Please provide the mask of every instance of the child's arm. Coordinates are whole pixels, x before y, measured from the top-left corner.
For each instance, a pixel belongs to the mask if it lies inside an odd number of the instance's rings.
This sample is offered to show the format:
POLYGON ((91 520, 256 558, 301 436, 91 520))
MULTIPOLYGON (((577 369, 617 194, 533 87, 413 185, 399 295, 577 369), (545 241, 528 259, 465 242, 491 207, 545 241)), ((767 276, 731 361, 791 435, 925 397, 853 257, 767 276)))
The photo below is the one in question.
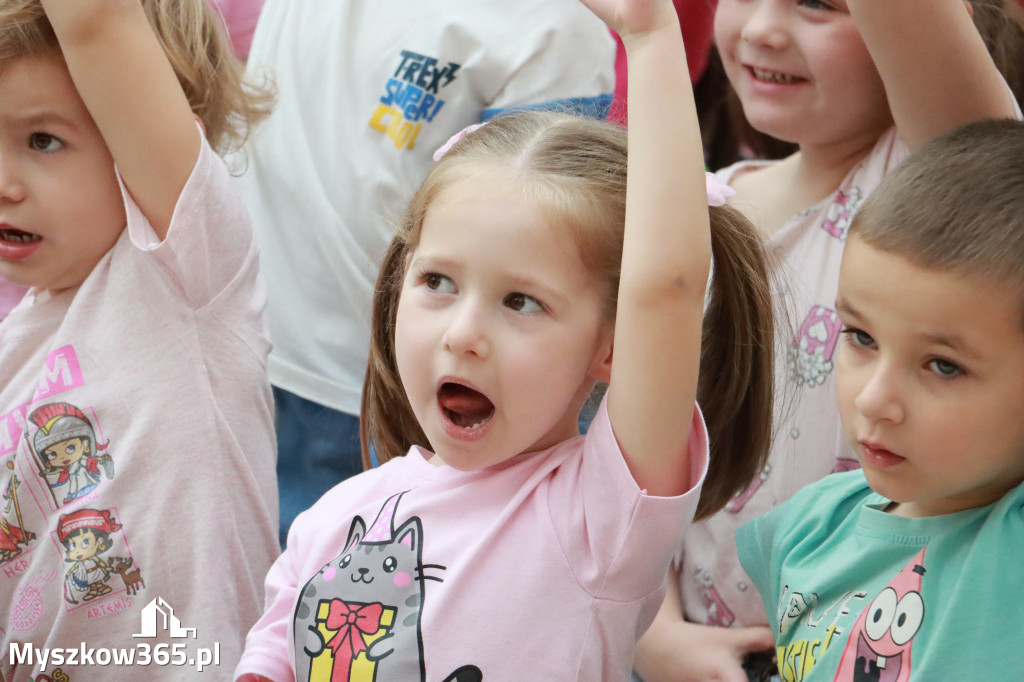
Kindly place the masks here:
POLYGON ((608 405, 612 427, 636 482, 653 495, 679 495, 691 486, 687 450, 698 372, 704 297, 711 259, 709 225, 702 146, 678 20, 670 0, 582 0, 624 39, 628 60, 630 128, 629 132, 626 225, 608 405))
POLYGON ((971 19, 969 3, 958 0, 848 0, 850 10, 884 82, 889 103, 900 135, 909 147, 913 148, 931 137, 948 129, 982 118, 1015 116, 1010 91, 998 71, 971 19))
POLYGON ((149 23, 139 0, 40 0, 58 38, 67 65, 78 92, 102 134, 127 188, 160 239, 166 237, 174 207, 199 155, 199 133, 187 99, 149 23))
POLYGON ((646 682, 702 682, 708 680, 723 682, 748 682, 742 666, 743 659, 750 653, 769 651, 774 648, 774 639, 771 630, 766 626, 743 627, 739 628, 706 626, 686 621, 681 614, 678 576, 674 570, 669 570, 668 589, 662 605, 651 626, 638 642, 634 659, 634 670, 646 682))

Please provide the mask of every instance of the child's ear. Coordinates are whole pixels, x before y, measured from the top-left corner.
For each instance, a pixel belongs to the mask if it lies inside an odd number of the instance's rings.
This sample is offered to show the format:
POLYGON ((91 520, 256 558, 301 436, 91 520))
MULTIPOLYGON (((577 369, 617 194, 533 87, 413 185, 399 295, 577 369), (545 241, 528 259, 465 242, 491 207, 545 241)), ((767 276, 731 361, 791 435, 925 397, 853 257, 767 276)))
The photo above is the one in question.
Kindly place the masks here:
POLYGON ((973 14, 974 12, 972 3, 968 0, 964 0, 964 4, 968 12, 969 16, 973 18, 973 14))
POLYGON ((595 381, 608 383, 610 380, 613 352, 613 342, 611 334, 609 334, 607 342, 604 343, 598 354, 595 355, 595 360, 591 368, 590 375, 595 381))

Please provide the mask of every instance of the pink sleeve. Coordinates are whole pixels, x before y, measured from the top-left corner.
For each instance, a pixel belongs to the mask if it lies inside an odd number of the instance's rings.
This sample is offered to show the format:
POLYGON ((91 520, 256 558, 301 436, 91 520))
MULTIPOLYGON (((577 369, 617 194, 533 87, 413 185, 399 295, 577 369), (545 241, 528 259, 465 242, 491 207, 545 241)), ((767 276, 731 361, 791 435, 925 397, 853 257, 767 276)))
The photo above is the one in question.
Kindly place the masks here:
POLYGON ((294 673, 291 662, 292 612, 296 602, 297 572, 292 559, 297 553, 286 550, 273 564, 265 580, 265 611, 248 633, 241 659, 233 674, 235 679, 244 674, 251 673, 264 676, 276 682, 290 682, 294 680, 294 673))
POLYGON ((662 586, 672 556, 693 519, 708 463, 708 440, 702 416, 696 406, 691 416, 692 424, 688 446, 691 469, 691 488, 682 495, 671 497, 652 497, 638 487, 631 474, 616 440, 603 402, 586 436, 578 467, 565 467, 553 489, 551 516, 559 534, 569 564, 578 568, 577 580, 599 598, 621 601, 637 600, 662 586))

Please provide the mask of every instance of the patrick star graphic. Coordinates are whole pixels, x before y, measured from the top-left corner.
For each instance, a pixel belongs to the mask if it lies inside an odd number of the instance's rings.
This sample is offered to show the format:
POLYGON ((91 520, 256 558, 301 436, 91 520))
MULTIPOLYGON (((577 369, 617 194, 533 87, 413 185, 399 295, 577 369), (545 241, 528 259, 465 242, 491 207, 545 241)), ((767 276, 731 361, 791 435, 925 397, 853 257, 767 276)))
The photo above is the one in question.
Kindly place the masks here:
POLYGON ((924 620, 924 603, 920 594, 922 578, 925 572, 924 563, 925 547, 900 571, 861 614, 850 633, 834 682, 907 682, 910 678, 912 641, 924 620))

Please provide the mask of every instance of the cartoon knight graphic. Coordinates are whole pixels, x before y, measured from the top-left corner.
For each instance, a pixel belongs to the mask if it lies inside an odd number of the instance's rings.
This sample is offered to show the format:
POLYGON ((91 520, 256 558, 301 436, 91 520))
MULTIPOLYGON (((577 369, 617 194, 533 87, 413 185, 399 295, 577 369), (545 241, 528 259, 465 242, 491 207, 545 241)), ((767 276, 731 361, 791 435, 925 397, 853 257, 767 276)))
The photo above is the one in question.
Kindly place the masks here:
POLYGON ((53 492, 64 487, 66 495, 60 505, 66 504, 87 494, 98 486, 104 475, 109 479, 114 478, 114 464, 110 455, 105 452, 109 443, 98 443, 92 423, 81 409, 68 403, 46 403, 29 414, 29 421, 38 428, 32 438, 32 445, 41 474, 53 492))
POLYGON ((860 680, 875 680, 879 682, 909 682, 911 670, 911 651, 913 639, 922 625, 925 610, 921 592, 922 577, 924 573, 924 547, 890 582, 863 611, 850 632, 834 682, 856 682, 860 680))

